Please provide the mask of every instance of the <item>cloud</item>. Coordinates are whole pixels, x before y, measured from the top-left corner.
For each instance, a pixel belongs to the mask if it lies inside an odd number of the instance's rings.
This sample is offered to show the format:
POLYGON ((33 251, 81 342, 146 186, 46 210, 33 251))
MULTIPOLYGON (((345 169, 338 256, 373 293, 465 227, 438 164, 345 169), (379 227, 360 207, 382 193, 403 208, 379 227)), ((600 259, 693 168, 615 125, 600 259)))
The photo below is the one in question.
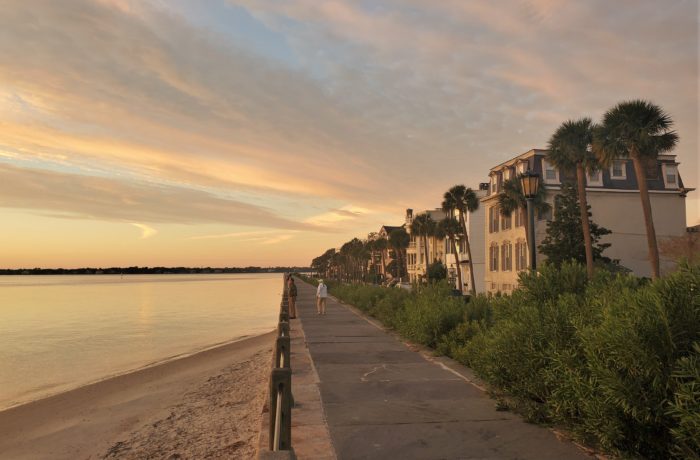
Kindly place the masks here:
POLYGON ((158 232, 157 230, 151 227, 144 224, 136 223, 132 223, 130 224, 138 228, 142 231, 141 237, 139 238, 143 239, 147 239, 157 234, 158 232))
POLYGON ((370 209, 367 209, 351 205, 343 206, 345 207, 330 210, 326 212, 307 218, 305 222, 310 224, 322 226, 330 226, 341 222, 354 220, 364 215, 371 213, 370 209))
MULTIPOLYGON (((386 0, 381 2, 294 0, 229 0, 236 22, 216 22, 221 30, 261 28, 284 45, 285 60, 260 51, 275 44, 237 40, 191 18, 204 7, 186 3, 117 0, 13 1, 5 2, 0 20, 0 158, 16 167, 0 171, 0 190, 16 188, 0 200, 1 206, 29 208, 37 213, 128 222, 219 222, 288 230, 369 231, 381 212, 400 217, 404 208, 433 208, 448 187, 458 182, 474 186, 484 180, 489 167, 533 147, 542 147, 561 120, 587 115, 595 118, 619 100, 641 96, 661 104, 675 119, 682 140, 677 150, 684 179, 690 186, 698 185, 697 2, 676 2, 662 8, 655 1, 635 1, 635 7, 601 0, 575 3, 555 0, 463 1, 386 0)), ((262 238, 268 235, 210 236, 214 238, 262 238)))
POLYGON ((125 181, 43 170, 20 168, 0 163, 0 207, 28 209, 41 213, 48 212, 67 217, 123 222, 174 223, 186 224, 209 223, 219 223, 300 230, 325 231, 320 228, 280 217, 264 208, 234 200, 221 198, 199 190, 141 182, 125 181))

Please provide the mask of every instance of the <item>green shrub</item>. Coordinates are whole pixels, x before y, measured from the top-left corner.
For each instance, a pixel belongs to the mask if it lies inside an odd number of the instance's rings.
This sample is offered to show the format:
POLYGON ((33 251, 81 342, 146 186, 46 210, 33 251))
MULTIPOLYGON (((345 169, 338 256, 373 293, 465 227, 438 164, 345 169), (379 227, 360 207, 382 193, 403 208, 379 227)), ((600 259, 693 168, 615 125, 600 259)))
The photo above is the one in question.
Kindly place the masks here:
POLYGON ((447 268, 440 261, 436 261, 428 266, 427 273, 428 280, 432 282, 443 280, 447 278, 447 268))
POLYGON ((461 322, 442 336, 438 342, 436 348, 439 353, 449 356, 464 364, 468 364, 468 354, 465 346, 472 338, 478 334, 483 333, 493 324, 493 299, 483 294, 479 294, 468 302, 464 309, 464 314, 461 322))
POLYGON ((384 288, 385 292, 383 297, 376 302, 371 310, 371 314, 382 322, 385 326, 396 329, 400 320, 404 315, 406 301, 411 297, 411 293, 405 289, 395 288, 384 288))
POLYGON ((670 430, 673 440, 672 454, 677 458, 700 458, 700 344, 695 342, 692 354, 678 359, 673 375, 673 385, 676 389, 673 400, 669 404, 668 415, 674 419, 675 427, 670 430))
POLYGON ((666 458, 673 443, 672 432, 678 422, 669 413, 669 401, 673 400, 678 382, 672 377, 680 361, 692 354, 694 344, 700 340, 700 298, 697 287, 700 283, 700 268, 685 267, 676 273, 635 290, 622 289, 602 301, 602 319, 600 324, 581 330, 581 336, 594 397, 582 405, 584 420, 583 429, 598 440, 606 449, 651 458, 666 458))
POLYGON ((434 347, 440 338, 456 326, 462 319, 465 307, 462 299, 451 295, 452 287, 445 281, 422 287, 412 296, 406 300, 402 318, 398 322, 398 329, 406 337, 418 343, 434 347))

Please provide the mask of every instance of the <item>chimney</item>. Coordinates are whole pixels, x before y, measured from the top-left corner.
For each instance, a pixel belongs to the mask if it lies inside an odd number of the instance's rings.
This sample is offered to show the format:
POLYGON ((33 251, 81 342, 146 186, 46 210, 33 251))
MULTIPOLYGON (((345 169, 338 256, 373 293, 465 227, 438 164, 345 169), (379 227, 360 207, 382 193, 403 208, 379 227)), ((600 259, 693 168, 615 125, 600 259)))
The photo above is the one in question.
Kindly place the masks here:
POLYGON ((489 189, 489 183, 487 182, 485 183, 480 183, 479 186, 479 190, 484 190, 488 191, 489 189))

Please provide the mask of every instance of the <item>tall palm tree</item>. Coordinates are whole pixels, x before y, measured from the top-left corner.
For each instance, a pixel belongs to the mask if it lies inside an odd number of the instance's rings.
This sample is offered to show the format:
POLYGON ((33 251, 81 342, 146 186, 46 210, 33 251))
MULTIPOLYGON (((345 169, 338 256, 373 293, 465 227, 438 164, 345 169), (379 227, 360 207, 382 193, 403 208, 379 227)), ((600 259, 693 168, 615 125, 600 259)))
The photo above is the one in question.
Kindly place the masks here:
POLYGON ((460 264, 459 251, 456 244, 458 240, 462 238, 463 230, 461 225, 457 219, 453 217, 448 217, 439 222, 438 227, 439 231, 445 234, 449 238, 457 267, 457 272, 458 288, 461 294, 463 291, 463 287, 460 264))
POLYGON ((588 118, 582 118, 576 121, 570 120, 566 121, 554 132, 549 141, 547 157, 548 162, 562 171, 575 171, 576 175, 584 242, 588 277, 592 278, 594 269, 593 260, 593 251, 586 191, 586 181, 585 176, 586 172, 593 172, 599 169, 600 165, 596 157, 591 150, 593 126, 592 120, 588 118))
POLYGON ((407 269, 405 261, 406 257, 406 249, 408 248, 410 241, 410 237, 404 228, 403 227, 395 229, 389 234, 389 244, 393 249, 397 258, 398 272, 398 277, 403 278, 407 276, 407 269))
POLYGON ((428 238, 433 231, 435 223, 428 213, 424 213, 416 216, 411 223, 411 232, 421 237, 424 243, 424 250, 426 274, 427 276, 427 270, 429 263, 429 257, 428 238))
MULTIPOLYGON (((448 190, 444 195, 442 205, 442 209, 452 217, 457 210, 459 221, 462 227, 462 233, 464 240, 467 253, 470 272, 470 292, 472 296, 476 296, 476 290, 472 257, 468 231, 466 224, 466 214, 477 211, 479 204, 479 200, 476 194, 473 190, 462 185, 455 185, 448 190)), ((458 263, 458 271, 461 270, 458 263)))
POLYGON ((385 253, 389 245, 387 239, 384 237, 378 237, 374 242, 374 249, 379 252, 380 256, 380 260, 381 270, 382 275, 385 276, 386 272, 386 264, 385 253))
POLYGON ((604 165, 609 165, 617 158, 631 158, 639 188, 646 227, 649 258, 652 270, 652 278, 657 279, 660 274, 658 248, 644 166, 645 161, 657 161, 659 154, 673 149, 678 141, 677 133, 671 130, 673 123, 672 118, 658 106, 643 100, 633 100, 619 103, 604 114, 602 124, 594 133, 593 150, 604 165))
MULTIPOLYGON (((502 187, 502 191, 498 197, 498 204, 501 215, 508 217, 514 212, 525 213, 527 206, 527 200, 522 190, 520 175, 517 177, 504 181, 502 187)), ((544 187, 540 186, 537 193, 533 198, 533 207, 536 212, 541 213, 548 211, 552 207, 545 201, 546 192, 544 187)), ((526 217, 523 221, 528 246, 535 244, 535 242, 529 241, 529 221, 526 217)))

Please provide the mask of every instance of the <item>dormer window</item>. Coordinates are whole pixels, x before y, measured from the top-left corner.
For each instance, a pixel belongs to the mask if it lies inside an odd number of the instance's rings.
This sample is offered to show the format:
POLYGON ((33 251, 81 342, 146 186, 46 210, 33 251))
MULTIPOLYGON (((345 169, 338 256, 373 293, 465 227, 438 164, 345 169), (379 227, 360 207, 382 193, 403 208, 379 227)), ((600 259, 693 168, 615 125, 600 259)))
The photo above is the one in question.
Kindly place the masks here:
POLYGON ((491 177, 491 193, 496 193, 497 191, 497 178, 496 174, 493 174, 491 177))
POLYGON ((517 166, 516 168, 517 174, 522 174, 526 171, 526 167, 527 163, 525 162, 520 162, 517 166))
POLYGON ((590 186, 601 186, 603 185, 602 178, 602 171, 598 170, 596 171, 587 173, 587 185, 590 186))
POLYGON ((611 179, 626 179, 626 164, 625 160, 614 160, 610 168, 610 173, 611 179))
POLYGON ((676 165, 663 165, 664 183, 666 188, 670 188, 675 189, 679 187, 678 174, 676 165))
POLYGON ((542 161, 543 173, 544 183, 559 183, 559 174, 556 168, 543 159, 542 161))

